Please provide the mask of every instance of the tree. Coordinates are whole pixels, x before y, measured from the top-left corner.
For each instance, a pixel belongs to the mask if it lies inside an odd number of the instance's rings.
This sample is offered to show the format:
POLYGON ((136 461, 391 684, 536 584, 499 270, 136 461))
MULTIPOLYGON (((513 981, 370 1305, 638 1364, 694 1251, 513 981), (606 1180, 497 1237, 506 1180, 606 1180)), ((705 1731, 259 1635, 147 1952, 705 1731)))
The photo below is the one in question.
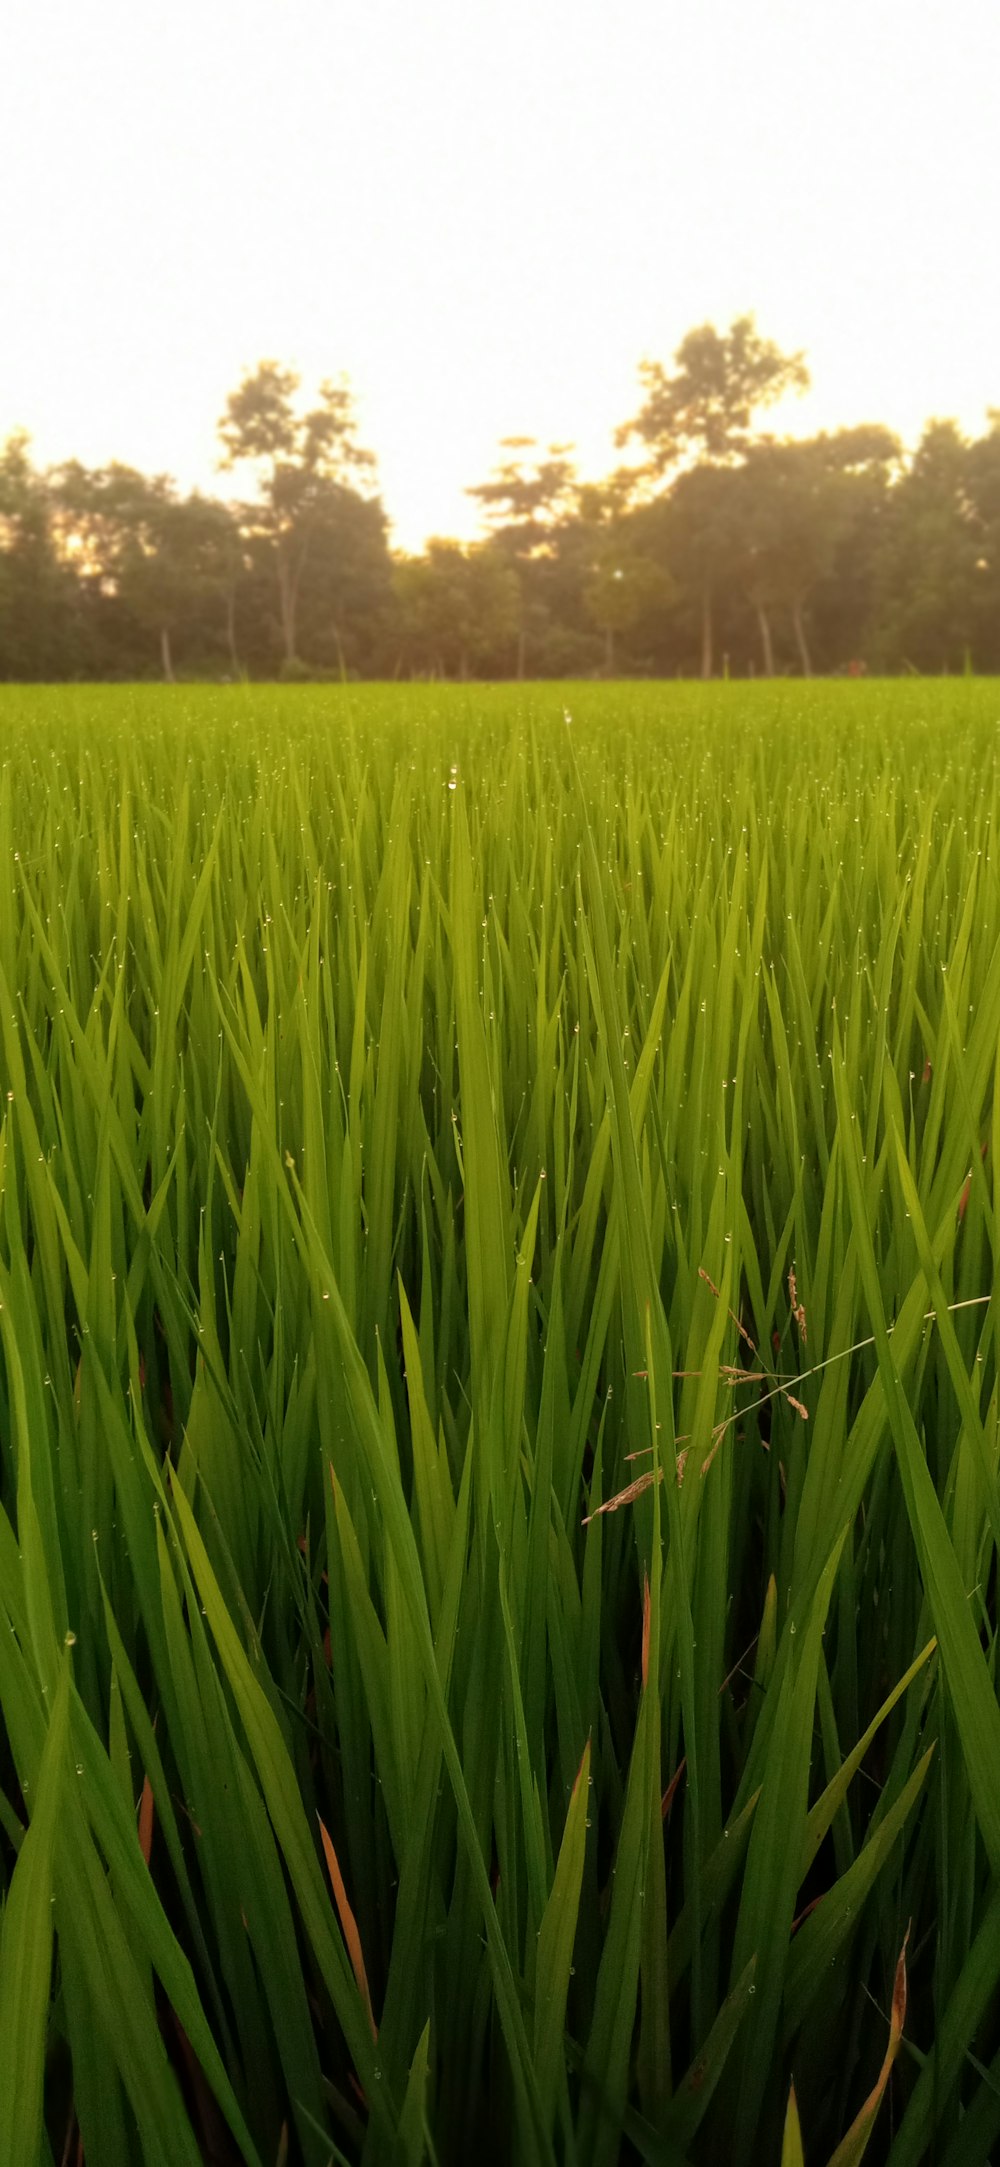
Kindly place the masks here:
POLYGON ((52 488, 53 525, 61 560, 74 573, 87 621, 101 648, 109 644, 119 664, 147 671, 147 644, 158 653, 163 677, 173 680, 176 639, 183 632, 201 662, 221 640, 225 613, 225 635, 234 672, 238 668, 233 611, 240 542, 232 516, 225 506, 195 493, 181 500, 168 476, 150 478, 118 462, 93 471, 71 461, 54 474, 52 488))
POLYGON ((30 439, 25 431, 14 431, 0 447, 0 677, 23 680, 59 676, 66 665, 71 619, 71 590, 59 564, 53 542, 50 498, 46 478, 35 468, 30 455, 30 439))
POLYGON ((181 500, 170 496, 160 508, 154 529, 154 554, 134 566, 125 591, 140 619, 159 635, 164 677, 173 678, 174 647, 184 632, 199 645, 207 633, 209 644, 215 645, 215 636, 225 639, 228 660, 233 676, 241 674, 236 639, 236 593, 242 562, 242 550, 237 525, 230 508, 196 492, 181 500))
POLYGON ((586 485, 577 481, 569 444, 504 438, 493 473, 473 489, 487 537, 471 547, 437 537, 419 556, 393 560, 370 453, 360 447, 350 389, 327 381, 310 407, 295 372, 269 360, 245 374, 220 419, 221 467, 244 472, 245 502, 227 505, 119 463, 37 470, 23 431, 0 441, 0 677, 111 677, 252 672, 349 676, 416 672, 441 676, 540 675, 712 673, 720 646, 739 668, 759 651, 765 669, 833 669, 862 654, 877 667, 1000 669, 1000 408, 973 442, 951 422, 930 422, 911 457, 877 424, 782 442, 764 433, 760 418, 778 397, 808 381, 801 355, 783 355, 744 315, 722 333, 705 324, 686 335, 668 368, 648 359, 641 368, 642 405, 617 438, 640 446, 643 460, 586 485))
POLYGON ((676 584, 665 567, 637 549, 630 525, 628 510, 630 477, 620 471, 601 484, 585 484, 579 491, 575 531, 584 560, 582 598, 586 614, 604 636, 604 667, 606 676, 613 677, 616 666, 616 638, 633 630, 650 610, 667 605, 676 595, 676 584))
POLYGON ((633 630, 650 606, 671 599, 675 591, 670 575, 647 558, 612 551, 598 560, 584 591, 584 602, 589 615, 605 638, 605 675, 613 677, 616 669, 616 636, 633 630))
POLYGON ((56 470, 53 479, 53 522, 60 558, 75 576, 89 667, 102 674, 144 675, 148 666, 147 646, 151 629, 156 637, 163 674, 172 676, 168 627, 148 622, 156 586, 151 567, 157 553, 160 527, 172 497, 172 484, 164 477, 152 479, 116 461, 101 469, 89 469, 72 460, 56 470))
POLYGON ((569 457, 573 445, 552 443, 543 457, 537 457, 537 440, 527 436, 512 436, 501 440, 500 450, 509 455, 498 462, 490 479, 465 491, 479 503, 496 542, 517 572, 520 606, 517 633, 517 677, 524 679, 529 628, 533 619, 537 629, 544 620, 545 610, 538 591, 539 583, 532 575, 533 568, 553 556, 554 535, 560 518, 571 507, 575 489, 575 469, 569 457))
POLYGON ((1000 409, 990 409, 988 413, 989 428, 985 435, 970 445, 967 458, 967 487, 974 513, 978 553, 975 561, 974 648, 977 666, 981 669, 995 672, 1000 670, 1000 409))
POLYGON ((649 449, 646 471, 659 479, 695 457, 723 465, 744 454, 752 440, 755 415, 792 391, 805 391, 810 381, 803 355, 783 355, 778 347, 758 334, 752 314, 735 319, 726 335, 707 323, 687 333, 674 354, 674 372, 669 376, 659 361, 644 359, 638 371, 646 396, 637 416, 616 431, 616 443, 623 447, 636 435, 649 449))
POLYGON ((296 411, 295 399, 301 385, 297 373, 267 359, 245 374, 238 388, 229 396, 217 429, 224 449, 220 465, 224 471, 248 464, 255 473, 259 495, 257 507, 243 507, 248 540, 264 543, 273 554, 278 591, 280 627, 286 665, 297 665, 298 600, 306 563, 318 529, 330 518, 330 491, 350 489, 373 478, 375 456, 358 444, 353 399, 347 384, 326 381, 320 386, 317 405, 303 414, 296 411))
POLYGON ((392 567, 386 518, 381 502, 333 481, 325 481, 318 487, 310 516, 309 543, 299 588, 298 611, 303 653, 322 670, 344 677, 372 669, 393 613, 392 567))
POLYGON ((405 666, 412 672, 462 678, 501 655, 519 629, 520 595, 516 573, 490 544, 467 548, 449 539, 431 538, 422 556, 405 559, 397 565, 394 577, 405 666))
POLYGON ((984 553, 981 520, 972 492, 969 445, 953 421, 929 422, 907 470, 892 492, 890 514, 874 568, 872 603, 873 641, 878 658, 884 665, 930 671, 963 668, 976 631, 977 590, 984 553))
MULTIPOLYGON (((790 391, 807 389, 809 378, 802 354, 784 355, 776 345, 758 335, 752 314, 736 318, 725 335, 708 323, 689 332, 676 350, 672 374, 658 361, 643 360, 639 373, 645 396, 638 413, 616 431, 616 443, 622 447, 638 437, 648 455, 638 474, 653 492, 695 466, 724 470, 745 455, 752 440, 755 416, 790 391)), ((717 516, 704 530, 700 552, 701 674, 711 677, 713 665, 712 600, 721 567, 712 557, 709 534, 721 531, 717 516)), ((718 509, 723 491, 704 484, 701 495, 718 509)), ((686 515, 694 506, 689 493, 682 504, 686 515)))
POLYGON ((633 522, 638 547, 671 575, 672 593, 688 594, 695 605, 700 674, 705 680, 713 675, 716 600, 734 577, 738 554, 738 528, 736 511, 735 470, 703 461, 679 474, 668 493, 636 511, 633 522))
POLYGON ((812 674, 812 659, 805 621, 806 604, 820 582, 831 573, 839 549, 873 483, 884 491, 890 469, 899 456, 899 441, 888 431, 876 425, 866 425, 804 440, 762 441, 750 447, 735 477, 734 499, 740 581, 758 619, 766 675, 775 672, 771 618, 775 609, 786 610, 791 621, 799 663, 804 676, 812 674))

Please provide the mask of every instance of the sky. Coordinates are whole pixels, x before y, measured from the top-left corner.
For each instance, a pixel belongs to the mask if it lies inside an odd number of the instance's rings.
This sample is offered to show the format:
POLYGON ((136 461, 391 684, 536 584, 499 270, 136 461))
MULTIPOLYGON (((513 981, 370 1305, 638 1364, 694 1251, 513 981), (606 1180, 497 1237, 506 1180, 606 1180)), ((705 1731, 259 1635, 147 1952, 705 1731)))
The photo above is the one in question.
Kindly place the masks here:
POLYGON ((814 388, 768 422, 796 433, 872 419, 889 423, 912 445, 930 415, 953 415, 972 433, 1000 398, 999 181, 996 148, 1000 5, 990 0, 578 0, 140 0, 9 0, 0 17, 0 432, 27 427, 39 462, 119 460, 224 494, 215 428, 229 390, 265 355, 297 367, 306 392, 345 372, 355 392, 362 440, 374 450, 395 546, 415 550, 430 533, 474 534, 478 515, 464 488, 488 476, 504 434, 574 442, 582 473, 597 477, 619 461, 612 434, 640 405, 636 366, 644 355, 668 361, 688 328, 754 311, 761 333, 807 356, 814 388))

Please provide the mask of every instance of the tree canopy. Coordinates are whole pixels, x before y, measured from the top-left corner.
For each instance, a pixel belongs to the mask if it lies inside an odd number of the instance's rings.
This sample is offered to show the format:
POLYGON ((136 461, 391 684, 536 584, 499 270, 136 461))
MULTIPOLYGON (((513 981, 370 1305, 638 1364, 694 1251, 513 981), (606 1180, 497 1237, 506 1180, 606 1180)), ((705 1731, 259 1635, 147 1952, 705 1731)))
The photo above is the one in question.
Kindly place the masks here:
POLYGON ((511 435, 501 440, 493 473, 468 486, 484 528, 474 544, 436 536, 418 553, 393 552, 373 454, 360 440, 354 396, 346 380, 326 379, 310 399, 294 370, 271 358, 247 370, 219 416, 219 472, 234 494, 182 493, 171 479, 122 465, 38 467, 23 430, 0 439, 0 678, 45 678, 659 675, 857 670, 1000 670, 1000 407, 971 439, 950 419, 932 419, 910 453, 878 422, 808 436, 774 435, 767 426, 777 405, 809 383, 804 356, 783 351, 742 315, 723 332, 706 323, 687 333, 670 362, 642 361, 637 411, 615 433, 626 460, 601 480, 580 478, 572 444, 511 435))

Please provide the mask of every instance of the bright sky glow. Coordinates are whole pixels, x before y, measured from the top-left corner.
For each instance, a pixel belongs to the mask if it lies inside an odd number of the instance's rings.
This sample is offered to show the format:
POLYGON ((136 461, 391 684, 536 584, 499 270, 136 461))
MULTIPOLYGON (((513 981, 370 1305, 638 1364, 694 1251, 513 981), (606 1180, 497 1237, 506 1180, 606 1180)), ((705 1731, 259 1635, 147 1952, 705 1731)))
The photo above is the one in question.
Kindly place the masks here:
POLYGON ((873 418, 914 439, 930 414, 951 414, 973 432, 1000 398, 997 133, 1000 11, 990 0, 521 0, 36 0, 6 9, 0 35, 0 433, 26 425, 41 461, 118 459, 217 490, 215 421, 244 367, 267 355, 295 364, 312 390, 321 376, 349 373, 398 546, 416 547, 429 532, 474 533, 477 517, 462 488, 487 476, 501 434, 575 440, 583 472, 600 475, 616 461, 611 432, 637 408, 636 365, 644 352, 667 360, 687 328, 754 309, 761 332, 807 354, 815 389, 778 419, 795 432, 873 418))

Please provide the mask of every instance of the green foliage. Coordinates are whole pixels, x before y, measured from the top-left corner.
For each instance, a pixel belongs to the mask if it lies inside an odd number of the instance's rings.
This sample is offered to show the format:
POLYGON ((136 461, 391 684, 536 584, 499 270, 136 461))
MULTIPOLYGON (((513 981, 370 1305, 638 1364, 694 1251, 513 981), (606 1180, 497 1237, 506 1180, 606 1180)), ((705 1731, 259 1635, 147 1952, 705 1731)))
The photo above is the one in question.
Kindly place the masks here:
POLYGON ((621 465, 602 480, 579 481, 568 444, 503 437, 492 476, 471 488, 487 533, 472 546, 434 536, 417 555, 390 552, 390 522, 374 487, 375 457, 359 443, 353 394, 345 380, 321 383, 315 406, 302 408, 298 374, 270 359, 245 372, 219 419, 220 469, 253 491, 245 502, 222 503, 121 465, 35 469, 26 435, 16 430, 0 448, 0 679, 271 679, 294 682, 383 678, 545 678, 842 673, 1000 670, 1000 410, 989 410, 987 433, 970 443, 953 422, 932 421, 909 457, 885 427, 866 423, 805 439, 776 439, 759 426, 768 409, 808 382, 801 355, 784 355, 745 315, 724 333, 703 324, 680 341, 671 371, 652 359, 639 365, 644 404, 615 440, 642 446, 639 463, 621 465))
POLYGON ((960 683, 826 689, 372 692, 5 694, 0 801, 0 2154, 27 2167, 82 2155, 90 2167, 564 2163, 989 2159, 999 2130, 1000 1834, 997 1684, 1000 795, 995 694, 960 683))
POLYGON ((408 675, 464 678, 492 669, 494 675, 503 675, 517 641, 521 614, 521 592, 517 573, 500 551, 490 545, 468 548, 444 539, 431 539, 420 557, 404 558, 396 567, 393 580, 402 660, 408 675))
POLYGON ((229 398, 218 426, 225 469, 250 468, 257 484, 257 503, 243 507, 239 526, 245 543, 274 571, 285 675, 297 674, 306 569, 315 587, 318 572, 323 611, 334 627, 343 607, 345 572, 365 574, 384 551, 384 518, 379 505, 359 494, 354 484, 369 481, 375 469, 374 455, 358 443, 353 398, 347 383, 323 382, 316 407, 301 415, 294 406, 300 380, 295 372, 265 360, 249 371, 229 398))
POLYGON ((744 452, 750 443, 756 415, 790 392, 808 389, 809 375, 802 354, 787 355, 758 332, 752 314, 735 319, 726 334, 707 323, 687 333, 674 355, 674 372, 668 373, 659 361, 645 359, 638 370, 645 398, 637 416, 618 430, 616 440, 620 447, 636 436, 646 446, 650 471, 659 476, 681 465, 693 453, 713 463, 728 460, 744 452))

